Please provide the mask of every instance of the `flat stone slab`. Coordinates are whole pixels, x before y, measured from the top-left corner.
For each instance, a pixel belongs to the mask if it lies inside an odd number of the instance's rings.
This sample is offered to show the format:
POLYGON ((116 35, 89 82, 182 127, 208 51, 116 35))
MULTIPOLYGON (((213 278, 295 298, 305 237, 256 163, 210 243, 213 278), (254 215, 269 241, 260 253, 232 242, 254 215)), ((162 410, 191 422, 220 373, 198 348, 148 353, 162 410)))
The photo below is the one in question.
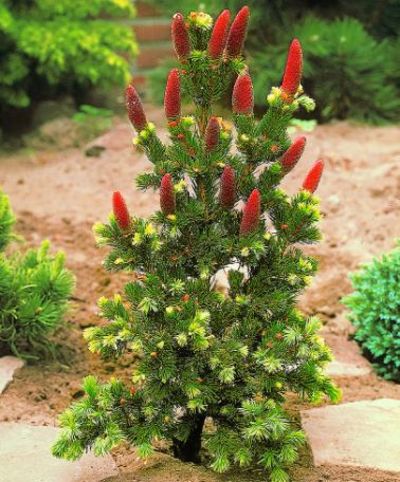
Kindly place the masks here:
POLYGON ((396 472, 400 472, 400 400, 386 399, 355 402, 306 410, 301 412, 302 424, 307 434, 312 449, 315 465, 337 465, 356 466, 396 472))
POLYGON ((12 356, 5 356, 0 358, 0 394, 5 390, 8 385, 12 380, 15 372, 19 369, 24 366, 24 362, 20 359, 12 356))
POLYGON ((118 470, 111 456, 97 457, 90 453, 83 456, 80 460, 73 462, 58 459, 52 456, 51 447, 58 435, 59 429, 53 427, 37 426, 9 422, 0 424, 0 481, 28 482, 99 482, 108 477, 118 475, 118 470))
POLYGON ((365 364, 360 364, 344 362, 334 360, 328 364, 325 373, 330 376, 345 377, 355 377, 369 375, 372 371, 371 367, 365 364))

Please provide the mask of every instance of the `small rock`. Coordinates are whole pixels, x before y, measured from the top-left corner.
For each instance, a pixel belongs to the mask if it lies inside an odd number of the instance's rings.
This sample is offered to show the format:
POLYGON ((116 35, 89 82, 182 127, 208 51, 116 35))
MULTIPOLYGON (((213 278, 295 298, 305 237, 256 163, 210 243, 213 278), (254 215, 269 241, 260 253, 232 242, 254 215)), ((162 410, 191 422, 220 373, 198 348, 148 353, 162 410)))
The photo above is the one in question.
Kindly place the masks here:
POLYGON ((85 151, 85 155, 88 157, 100 157, 102 152, 107 149, 104 146, 95 145, 88 147, 85 151))
POLYGON ((85 394, 85 392, 81 389, 80 389, 76 391, 72 394, 72 398, 74 399, 77 399, 82 398, 85 394))
POLYGON ((334 213, 338 212, 341 203, 340 198, 336 195, 332 195, 328 197, 327 201, 331 212, 334 213))
POLYGON ((5 356, 0 359, 0 395, 4 391, 7 386, 12 380, 15 372, 19 369, 24 366, 24 362, 22 360, 12 356, 5 356))
POLYGON ((47 400, 47 394, 43 392, 41 392, 36 395, 35 394, 34 401, 39 402, 45 400, 47 400))
POLYGON ((111 282, 111 278, 110 277, 106 277, 101 280, 100 281, 100 285, 105 287, 109 286, 111 282))

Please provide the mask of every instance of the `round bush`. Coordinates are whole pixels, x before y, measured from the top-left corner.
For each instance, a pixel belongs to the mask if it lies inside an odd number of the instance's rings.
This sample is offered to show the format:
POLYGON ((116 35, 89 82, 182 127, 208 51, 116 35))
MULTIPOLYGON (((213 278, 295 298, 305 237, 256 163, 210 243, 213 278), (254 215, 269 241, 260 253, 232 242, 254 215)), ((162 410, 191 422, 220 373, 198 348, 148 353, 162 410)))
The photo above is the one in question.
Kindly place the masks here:
POLYGON ((11 230, 15 221, 8 197, 0 190, 0 355, 11 353, 22 358, 31 359, 38 359, 42 356, 49 354, 55 354, 55 346, 51 338, 53 334, 62 324, 63 316, 67 309, 70 296, 74 286, 74 275, 64 267, 64 254, 60 251, 54 256, 49 253, 50 245, 49 241, 44 241, 38 249, 31 249, 23 253, 17 251, 7 255, 3 251, 15 236, 11 230))
POLYGON ((356 328, 355 338, 361 346, 364 352, 374 363, 379 374, 386 378, 400 382, 400 252, 400 246, 390 253, 375 259, 370 263, 363 266, 361 270, 355 273, 351 277, 354 292, 343 300, 345 305, 351 309, 350 319, 356 328))

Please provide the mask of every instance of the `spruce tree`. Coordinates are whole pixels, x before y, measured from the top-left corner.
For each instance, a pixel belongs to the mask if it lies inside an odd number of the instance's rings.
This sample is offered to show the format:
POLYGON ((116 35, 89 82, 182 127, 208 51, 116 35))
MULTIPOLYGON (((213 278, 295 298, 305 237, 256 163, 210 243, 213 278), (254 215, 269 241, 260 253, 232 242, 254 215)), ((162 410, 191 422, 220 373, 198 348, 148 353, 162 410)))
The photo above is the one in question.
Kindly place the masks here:
POLYGON ((159 190, 160 209, 147 219, 132 215, 119 191, 113 194, 113 212, 107 224, 96 224, 94 230, 98 244, 111 247, 104 264, 108 270, 132 272, 132 281, 126 284, 124 294, 98 300, 106 324, 86 330, 90 350, 106 358, 127 358, 132 360, 132 377, 128 380, 113 379, 104 385, 91 375, 82 383, 87 396, 67 409, 60 418, 63 430, 52 451, 57 456, 75 460, 90 446, 99 456, 123 441, 128 441, 142 458, 151 455, 158 440, 170 440, 175 457, 190 462, 208 461, 212 468, 221 473, 235 464, 245 467, 256 463, 267 470, 273 482, 288 480, 286 469, 294 462, 305 435, 284 410, 287 391, 294 392, 314 402, 326 396, 335 402, 340 394, 322 370, 332 356, 317 333, 321 325, 315 317, 308 318, 296 309, 297 297, 309 283, 318 266, 315 259, 304 254, 299 246, 320 240, 318 199, 313 195, 321 177, 324 162, 317 161, 296 194, 291 197, 279 188, 280 180, 294 168, 304 150, 304 136, 291 143, 287 133, 288 124, 298 107, 313 108, 313 101, 303 94, 301 86, 302 55, 300 43, 295 39, 290 46, 282 83, 267 96, 268 110, 260 120, 253 115, 253 84, 242 55, 250 9, 243 7, 230 25, 230 13, 226 9, 214 22, 208 14, 195 11, 186 18, 177 13, 172 20, 172 38, 180 65, 168 75, 164 104, 170 140, 165 146, 148 120, 133 84, 126 91, 128 117, 138 134, 133 143, 146 153, 154 170, 137 176, 137 188, 159 190), (213 114, 213 104, 233 85, 232 100, 234 130, 213 114), (181 91, 190 93, 195 111, 193 116, 181 115, 181 91))

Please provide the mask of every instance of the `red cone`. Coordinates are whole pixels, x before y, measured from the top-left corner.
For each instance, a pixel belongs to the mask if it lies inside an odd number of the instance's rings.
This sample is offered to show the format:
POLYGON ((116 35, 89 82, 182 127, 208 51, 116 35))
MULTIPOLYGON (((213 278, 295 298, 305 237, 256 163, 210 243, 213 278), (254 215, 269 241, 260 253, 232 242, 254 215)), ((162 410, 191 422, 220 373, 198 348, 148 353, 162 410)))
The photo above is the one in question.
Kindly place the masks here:
POLYGON ((168 120, 173 120, 180 116, 181 104, 180 82, 180 78, 178 69, 172 69, 168 76, 165 92, 164 100, 164 104, 165 114, 168 120))
POLYGON ((245 5, 238 13, 232 23, 228 36, 226 50, 227 54, 231 57, 236 57, 240 55, 242 50, 247 30, 247 26, 250 14, 249 7, 245 5))
POLYGON ((254 189, 250 195, 246 204, 244 208, 240 228, 240 234, 246 235, 255 230, 258 226, 260 220, 261 208, 261 198, 260 193, 258 189, 254 189))
POLYGON ((179 59, 185 59, 189 54, 191 49, 189 35, 182 14, 176 13, 173 17, 171 28, 171 34, 174 47, 177 55, 179 59))
POLYGON ((303 183, 302 188, 307 191, 311 193, 315 192, 319 184, 323 172, 324 166, 324 162, 321 160, 317 160, 314 164, 308 173, 303 183))
POLYGON ((218 146, 220 137, 220 126, 217 118, 213 116, 209 120, 206 128, 205 135, 205 140, 206 152, 210 152, 218 146))
POLYGON ((208 46, 208 52, 211 58, 215 59, 219 58, 222 54, 225 47, 227 38, 230 18, 230 14, 229 10, 224 10, 218 17, 215 22, 208 46))
POLYGON ((119 191, 113 193, 112 203, 113 205, 113 212, 117 222, 120 228, 124 230, 128 228, 130 224, 130 217, 125 200, 119 191))
POLYGON ((166 215, 174 214, 176 209, 176 201, 171 174, 166 173, 163 177, 161 181, 160 190, 160 206, 162 211, 166 215))
POLYGON ((140 98, 134 86, 129 84, 125 92, 126 106, 128 114, 130 121, 136 130, 139 132, 145 128, 147 124, 147 121, 140 98))
POLYGON ((286 64, 281 87, 283 91, 291 97, 296 93, 300 84, 302 73, 303 57, 301 45, 298 39, 294 39, 291 44, 289 48, 286 64))
POLYGON ((237 114, 250 114, 253 112, 254 102, 254 98, 252 81, 250 75, 247 73, 238 76, 233 89, 232 102, 233 112, 237 114))
POLYGON ((221 176, 220 183, 220 192, 219 197, 220 203, 223 207, 227 209, 231 209, 234 205, 236 201, 235 175, 235 171, 230 165, 225 166, 221 176))
POLYGON ((285 173, 287 173, 292 170, 299 160, 303 153, 306 143, 306 136, 302 136, 295 139, 295 140, 283 155, 280 160, 282 166, 285 173))

